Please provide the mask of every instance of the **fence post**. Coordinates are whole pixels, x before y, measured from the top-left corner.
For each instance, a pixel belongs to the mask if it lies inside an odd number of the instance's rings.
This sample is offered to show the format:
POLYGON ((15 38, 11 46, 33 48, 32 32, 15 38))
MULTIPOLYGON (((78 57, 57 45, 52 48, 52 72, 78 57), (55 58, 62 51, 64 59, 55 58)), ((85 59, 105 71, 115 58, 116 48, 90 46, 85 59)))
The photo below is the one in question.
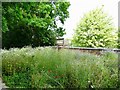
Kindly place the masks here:
POLYGON ((57 38, 57 42, 56 43, 58 51, 63 47, 64 49, 64 38, 57 38))

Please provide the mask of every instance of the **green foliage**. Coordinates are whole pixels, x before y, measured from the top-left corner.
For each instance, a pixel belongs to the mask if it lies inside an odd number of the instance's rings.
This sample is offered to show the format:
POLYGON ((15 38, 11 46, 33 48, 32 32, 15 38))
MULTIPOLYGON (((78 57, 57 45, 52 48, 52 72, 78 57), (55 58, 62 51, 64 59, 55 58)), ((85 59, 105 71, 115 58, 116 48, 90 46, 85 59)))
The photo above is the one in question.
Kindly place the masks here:
POLYGON ((28 88, 77 88, 87 88, 89 84, 88 82, 91 82, 93 87, 96 88, 115 88, 117 87, 118 77, 118 57, 116 53, 112 52, 103 52, 101 56, 94 55, 86 53, 82 53, 77 51, 61 50, 58 51, 58 50, 50 48, 44 48, 40 47, 34 48, 29 47, 25 48, 19 49, 16 48, 8 50, 10 51, 4 50, 0 53, 0 56, 2 56, 2 76, 3 80, 6 84, 8 86, 12 88, 21 88, 19 87, 28 88))
POLYGON ((2 5, 2 23, 3 41, 3 48, 18 47, 22 47, 27 45, 38 46, 43 46, 54 45, 55 43, 56 37, 63 36, 65 33, 65 29, 61 27, 58 27, 57 23, 55 22, 60 21, 63 25, 64 23, 64 22, 69 15, 69 13, 67 10, 70 5, 70 3, 68 2, 31 2, 3 2, 2 5))
POLYGON ((95 9, 91 11, 84 15, 84 16, 81 20, 79 25, 77 27, 75 31, 75 32, 72 42, 74 46, 89 47, 112 47, 112 48, 117 46, 117 32, 115 32, 116 30, 112 22, 112 19, 110 17, 109 18, 107 14, 103 12, 103 8, 99 8, 95 9))
POLYGON ((120 50, 120 27, 118 27, 118 47, 120 50))

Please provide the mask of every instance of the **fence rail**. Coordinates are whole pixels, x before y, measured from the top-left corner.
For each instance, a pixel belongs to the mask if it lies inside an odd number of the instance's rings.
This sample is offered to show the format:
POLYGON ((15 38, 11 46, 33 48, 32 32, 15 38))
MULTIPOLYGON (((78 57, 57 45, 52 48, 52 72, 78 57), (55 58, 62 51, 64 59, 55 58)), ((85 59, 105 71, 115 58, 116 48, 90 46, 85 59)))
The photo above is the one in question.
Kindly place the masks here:
POLYGON ((120 53, 120 49, 116 49, 104 48, 88 48, 80 47, 76 47, 62 46, 53 46, 53 48, 57 48, 58 50, 63 49, 77 50, 84 52, 88 52, 97 54, 101 54, 102 50, 104 53, 105 51, 109 52, 113 52, 120 53))

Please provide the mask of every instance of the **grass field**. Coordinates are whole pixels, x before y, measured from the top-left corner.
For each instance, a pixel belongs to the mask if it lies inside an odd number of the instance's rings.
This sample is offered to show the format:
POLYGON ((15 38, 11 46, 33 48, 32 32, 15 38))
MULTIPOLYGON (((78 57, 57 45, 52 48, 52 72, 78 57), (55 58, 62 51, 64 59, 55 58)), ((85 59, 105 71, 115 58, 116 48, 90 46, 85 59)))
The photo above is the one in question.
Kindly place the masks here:
POLYGON ((117 87, 118 81, 118 56, 116 53, 112 52, 104 52, 99 56, 87 53, 82 53, 77 51, 67 50, 62 49, 58 51, 58 50, 50 48, 45 48, 39 47, 35 48, 27 47, 26 48, 18 49, 19 48, 10 49, 9 51, 5 50, 1 51, 0 55, 2 58, 2 76, 3 80, 6 84, 8 86, 12 88, 61 88, 87 88, 90 86, 89 85, 94 88, 113 88, 117 87))

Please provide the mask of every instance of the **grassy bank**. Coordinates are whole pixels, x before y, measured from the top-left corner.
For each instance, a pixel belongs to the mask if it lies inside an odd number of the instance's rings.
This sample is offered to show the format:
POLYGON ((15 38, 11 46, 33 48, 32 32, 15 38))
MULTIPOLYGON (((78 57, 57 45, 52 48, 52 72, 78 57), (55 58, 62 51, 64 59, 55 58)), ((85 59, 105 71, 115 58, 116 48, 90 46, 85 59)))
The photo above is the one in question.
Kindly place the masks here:
POLYGON ((82 88, 86 88, 89 86, 89 82, 94 88, 114 88, 117 86, 118 78, 118 68, 117 66, 118 58, 117 54, 108 52, 103 53, 101 56, 94 55, 86 53, 81 53, 77 51, 67 50, 62 50, 58 51, 54 49, 48 48, 42 48, 40 47, 36 48, 26 47, 28 48, 17 49, 17 48, 9 50, 10 51, 4 50, 0 53, 0 56, 2 56, 2 72, 3 80, 6 84, 7 86, 17 88, 66 88, 71 87, 82 88))

